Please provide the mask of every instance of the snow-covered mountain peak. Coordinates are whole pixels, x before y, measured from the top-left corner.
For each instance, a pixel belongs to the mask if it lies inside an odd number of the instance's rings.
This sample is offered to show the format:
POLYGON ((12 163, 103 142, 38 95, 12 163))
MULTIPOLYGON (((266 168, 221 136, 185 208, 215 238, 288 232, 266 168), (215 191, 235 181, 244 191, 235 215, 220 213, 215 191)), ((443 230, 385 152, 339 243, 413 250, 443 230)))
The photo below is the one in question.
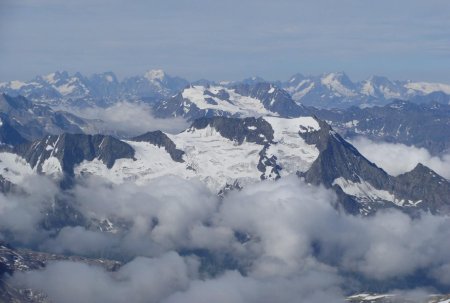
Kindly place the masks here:
POLYGON ((374 75, 365 80, 360 83, 360 92, 364 95, 373 97, 378 98, 389 99, 400 98, 404 92, 404 88, 391 81, 387 78, 382 76, 376 76, 374 75))
POLYGON ((191 120, 205 116, 209 117, 214 116, 239 117, 258 117, 268 115, 290 117, 295 117, 306 115, 309 111, 304 107, 294 102, 288 92, 271 83, 263 82, 254 84, 238 84, 233 86, 209 85, 191 85, 175 96, 158 104, 154 109, 154 113, 161 117, 177 117, 181 116, 191 120))
POLYGON ((274 114, 266 109, 260 100, 250 97, 239 95, 234 89, 230 89, 222 86, 190 86, 181 92, 183 99, 189 100, 189 101, 202 110, 212 110, 229 113, 233 115, 237 114, 241 116, 259 116, 263 115, 274 114))
POLYGON ((356 95, 355 88, 354 90, 354 85, 345 73, 341 72, 333 73, 324 74, 320 80, 321 84, 336 92, 342 96, 346 96, 351 97, 356 95))

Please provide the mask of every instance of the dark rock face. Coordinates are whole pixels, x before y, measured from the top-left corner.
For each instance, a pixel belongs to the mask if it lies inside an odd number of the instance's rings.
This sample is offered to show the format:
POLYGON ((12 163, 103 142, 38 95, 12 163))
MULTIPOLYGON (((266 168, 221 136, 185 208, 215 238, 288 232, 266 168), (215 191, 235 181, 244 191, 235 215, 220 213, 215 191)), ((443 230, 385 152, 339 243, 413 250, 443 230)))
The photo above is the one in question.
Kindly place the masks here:
POLYGON ((26 143, 27 141, 26 139, 22 137, 18 131, 10 125, 9 121, 5 119, 1 119, 0 134, 0 144, 11 145, 9 146, 14 146, 26 143))
POLYGON ((324 122, 320 122, 321 129, 319 131, 301 134, 307 143, 312 144, 316 144, 320 152, 319 156, 307 172, 299 175, 304 178, 306 182, 317 185, 321 184, 328 188, 333 188, 337 194, 339 202, 347 212, 354 214, 359 214, 362 206, 357 199, 344 193, 340 187, 333 184, 334 180, 341 177, 347 180, 358 183, 363 180, 368 182, 377 188, 386 188, 391 182, 392 177, 362 156, 354 147, 343 139, 337 134, 324 122))
POLYGON ((203 129, 209 126, 215 129, 224 137, 230 140, 235 141, 241 144, 245 141, 263 145, 273 141, 274 135, 272 127, 267 121, 262 118, 255 118, 253 117, 240 119, 236 118, 215 117, 211 118, 204 117, 206 118, 200 118, 194 121, 190 129, 203 129))
POLYGON ((134 149, 127 144, 111 136, 99 135, 69 134, 64 134, 57 136, 48 136, 41 140, 15 147, 16 153, 23 157, 33 168, 37 167, 38 171, 42 171, 42 163, 52 156, 57 158, 61 164, 62 170, 72 177, 74 173, 73 169, 75 165, 80 163, 85 160, 90 161, 97 158, 103 162, 110 169, 118 158, 134 158, 134 149))
POLYGON ((279 179, 280 177, 281 166, 277 164, 277 157, 275 156, 268 157, 267 154, 267 150, 269 146, 270 145, 266 144, 259 154, 260 157, 259 160, 257 167, 260 172, 262 172, 261 178, 262 180, 269 179, 279 179), (270 170, 267 175, 267 168, 269 168, 270 166, 270 170))
POLYGON ((184 154, 184 151, 177 149, 175 144, 167 135, 160 131, 154 131, 152 132, 148 132, 142 135, 135 137, 130 140, 140 142, 146 142, 150 143, 159 147, 163 146, 169 154, 174 161, 181 163, 185 161, 182 158, 184 154))
POLYGON ((329 128, 329 135, 326 137, 326 129, 323 128, 317 132, 307 133, 309 138, 305 136, 307 143, 313 141, 314 135, 318 139, 315 140, 320 151, 320 155, 305 175, 307 182, 317 184, 321 183, 331 188, 333 181, 337 178, 341 177, 354 182, 358 182, 361 178, 366 181, 377 187, 384 187, 389 181, 391 177, 385 172, 360 154, 355 148, 336 133, 329 128))
POLYGON ((450 151, 450 105, 435 102, 423 104, 416 104, 411 102, 401 101, 395 101, 385 106, 381 107, 364 108, 352 107, 345 110, 324 110, 310 109, 320 118, 330 122, 337 131, 345 137, 351 137, 362 135, 374 140, 381 140, 389 142, 401 143, 425 148, 433 154, 441 154, 450 151))
POLYGON ((423 201, 418 204, 419 208, 432 213, 443 213, 447 214, 450 213, 450 182, 427 167, 419 163, 412 171, 400 175, 395 178, 394 191, 399 194, 399 196, 417 201, 423 201))

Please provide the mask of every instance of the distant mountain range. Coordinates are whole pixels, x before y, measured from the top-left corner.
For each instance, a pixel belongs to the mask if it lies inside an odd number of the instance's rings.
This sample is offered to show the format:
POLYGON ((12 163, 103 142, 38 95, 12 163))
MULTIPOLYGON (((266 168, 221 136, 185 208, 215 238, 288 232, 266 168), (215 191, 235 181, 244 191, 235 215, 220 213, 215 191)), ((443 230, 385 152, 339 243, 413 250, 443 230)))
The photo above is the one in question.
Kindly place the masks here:
POLYGON ((76 73, 71 75, 67 72, 57 72, 44 76, 38 76, 33 80, 24 82, 20 81, 13 81, 0 83, 0 91, 13 96, 22 95, 34 101, 44 102, 51 105, 59 105, 64 104, 72 106, 107 106, 119 101, 127 100, 128 101, 141 100, 149 102, 154 102, 170 96, 176 93, 188 85, 188 81, 177 77, 171 77, 161 70, 151 70, 140 76, 135 76, 119 81, 113 72, 107 72, 93 75, 89 77, 84 76, 80 73, 76 73))
MULTIPOLYGON (((407 81, 392 81, 385 77, 379 76, 373 76, 363 81, 353 83, 345 73, 339 73, 334 73, 324 74, 320 76, 305 76, 301 74, 294 75, 289 81, 279 84, 292 95, 294 100, 307 105, 323 108, 345 108, 351 106, 356 106, 363 107, 377 105, 384 105, 395 99, 407 100, 416 98, 417 101, 430 101, 435 97, 431 94, 438 92, 445 95, 450 94, 450 85, 438 83, 419 82, 407 81), (425 96, 429 96, 429 98, 422 98, 425 96)), ((447 104, 450 99, 447 97, 447 104)))
MULTIPOLYGON (((10 95, 23 95, 34 101, 41 101, 54 105, 66 104, 80 106, 96 105, 101 106, 106 106, 118 101, 132 101, 139 100, 152 103, 167 99, 178 93, 190 84, 197 86, 210 86, 234 87, 238 85, 251 85, 269 82, 259 77, 248 78, 241 81, 233 81, 217 83, 213 81, 205 80, 190 82, 179 77, 173 77, 160 70, 151 70, 141 75, 126 78, 120 82, 113 72, 95 74, 88 77, 78 73, 71 75, 65 71, 37 77, 30 81, 12 81, 0 83, 0 92, 6 93, 10 95)), ((287 81, 271 81, 275 86, 288 92, 294 101, 300 104, 322 108, 346 108, 352 106, 364 107, 378 105, 384 105, 395 99, 410 100, 418 103, 432 101, 450 103, 450 84, 407 81, 393 81, 381 76, 373 76, 364 81, 354 82, 343 72, 329 73, 318 76, 305 76, 301 74, 294 75, 287 81)))

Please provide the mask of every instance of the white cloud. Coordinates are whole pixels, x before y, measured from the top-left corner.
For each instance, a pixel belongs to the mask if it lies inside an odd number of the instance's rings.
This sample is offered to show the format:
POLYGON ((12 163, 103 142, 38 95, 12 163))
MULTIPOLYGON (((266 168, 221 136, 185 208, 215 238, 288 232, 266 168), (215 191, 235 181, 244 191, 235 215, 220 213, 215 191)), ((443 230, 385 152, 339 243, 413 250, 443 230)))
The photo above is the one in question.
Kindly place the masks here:
POLYGON ((425 148, 419 148, 397 143, 375 142, 363 137, 359 137, 351 141, 351 142, 365 157, 390 174, 395 176, 412 170, 419 162, 435 171, 442 176, 450 180, 450 154, 446 154, 440 157, 431 155, 425 148))
POLYGON ((26 177, 22 183, 22 189, 14 194, 0 194, 0 231, 7 231, 3 236, 5 240, 11 243, 25 243, 29 244, 38 243, 47 237, 47 233, 39 228, 45 215, 43 209, 50 207, 55 201, 55 197, 59 190, 55 184, 48 178, 41 176, 26 177))
POLYGON ((204 184, 197 180, 190 181, 174 176, 167 176, 152 181, 142 186, 130 182, 118 185, 113 185, 105 180, 93 177, 75 187, 72 192, 80 211, 85 217, 103 220, 110 217, 114 223, 114 218, 120 219, 116 226, 121 222, 127 225, 126 232, 119 232, 115 238, 110 234, 88 230, 82 227, 65 227, 56 237, 44 242, 41 248, 60 253, 65 252, 81 254, 86 253, 97 256, 109 249, 111 255, 133 256, 138 255, 153 256, 174 249, 189 248, 203 245, 211 248, 228 246, 233 234, 229 229, 205 227, 205 223, 209 221, 218 208, 219 200, 204 184), (75 239, 79 240, 74 244, 75 239))
POLYGON ((189 265, 177 254, 172 252, 157 258, 137 258, 121 267, 118 272, 109 273, 100 267, 92 266, 83 263, 67 262, 63 261, 50 264, 40 271, 33 271, 26 273, 16 274, 12 281, 18 285, 23 285, 44 291, 55 302, 71 303, 80 302, 137 302, 158 302, 171 293, 186 288, 189 282, 189 265))
POLYGON ((307 185, 294 176, 276 181, 265 181, 228 194, 221 200, 198 181, 166 176, 141 186, 130 183, 115 185, 97 178, 89 178, 70 191, 71 202, 88 218, 109 218, 126 222, 125 227, 112 234, 80 226, 63 228, 55 237, 41 239, 41 248, 59 253, 71 253, 97 257, 111 257, 129 260, 135 257, 144 256, 126 264, 119 271, 112 273, 83 264, 62 262, 50 265, 44 270, 15 275, 14 280, 22 285, 42 289, 56 302, 70 302, 74 298, 80 301, 99 302, 141 301, 146 300, 168 302, 208 302, 214 298, 219 302, 291 302, 300 297, 309 302, 341 301, 344 293, 359 290, 355 276, 370 282, 360 285, 364 290, 371 287, 370 281, 383 281, 392 292, 404 281, 419 272, 424 279, 412 284, 413 288, 427 286, 450 286, 450 279, 447 273, 450 263, 450 246, 447 240, 450 236, 450 217, 424 214, 414 219, 396 210, 386 210, 368 218, 347 215, 333 207, 336 200, 334 193, 324 188, 307 185), (193 256, 189 254, 179 257, 186 250, 208 252, 193 256), (216 257, 225 255, 227 260, 222 262, 216 257), (424 280, 431 283, 422 285, 424 280), (236 237, 237 232, 244 236, 236 237))
POLYGON ((96 128, 92 132, 108 133, 120 136, 135 136, 150 131, 159 130, 171 133, 177 133, 187 128, 190 125, 182 118, 169 118, 163 119, 155 118, 149 105, 141 103, 119 102, 107 108, 90 108, 84 109, 64 108, 84 118, 91 119, 96 128))

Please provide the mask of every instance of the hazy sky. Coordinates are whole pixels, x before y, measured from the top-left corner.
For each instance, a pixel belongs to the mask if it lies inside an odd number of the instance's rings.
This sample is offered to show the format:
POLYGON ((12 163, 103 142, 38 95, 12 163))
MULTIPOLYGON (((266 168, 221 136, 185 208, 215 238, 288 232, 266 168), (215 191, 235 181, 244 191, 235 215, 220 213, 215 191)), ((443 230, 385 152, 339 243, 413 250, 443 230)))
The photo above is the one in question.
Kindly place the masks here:
POLYGON ((193 80, 204 78, 217 80, 242 78, 253 75, 259 75, 267 79, 286 79, 294 73, 315 74, 332 71, 346 71, 354 81, 375 74, 387 75, 391 78, 450 82, 450 0, 279 0, 275 1, 257 0, 6 0, 0 0, 0 81, 15 79, 27 79, 57 70, 79 71, 86 74, 105 71, 115 71, 120 77, 142 73, 147 69, 161 68, 172 74, 193 80))

